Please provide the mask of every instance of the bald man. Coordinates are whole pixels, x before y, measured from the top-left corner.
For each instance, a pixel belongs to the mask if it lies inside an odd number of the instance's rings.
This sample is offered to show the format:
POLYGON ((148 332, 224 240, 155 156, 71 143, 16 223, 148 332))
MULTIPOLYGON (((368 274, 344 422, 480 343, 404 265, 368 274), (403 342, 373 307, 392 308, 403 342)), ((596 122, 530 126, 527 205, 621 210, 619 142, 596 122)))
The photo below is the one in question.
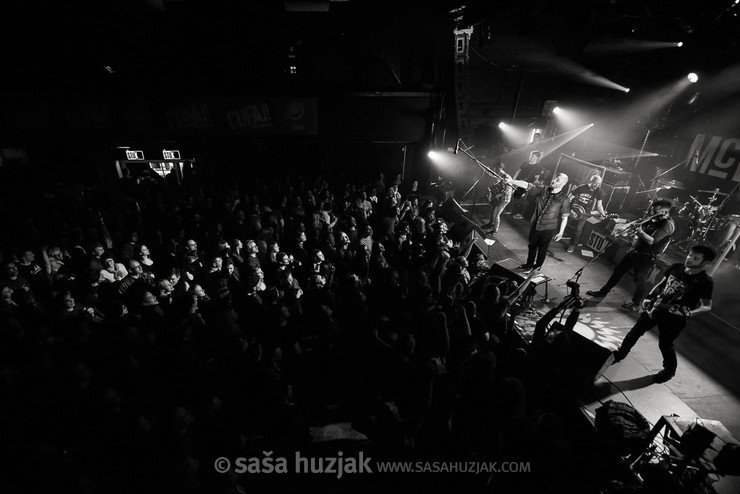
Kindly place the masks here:
POLYGON ((547 249, 552 239, 559 241, 563 236, 570 212, 570 200, 565 187, 569 179, 565 173, 558 173, 553 178, 548 186, 538 186, 522 180, 507 180, 512 185, 535 191, 535 210, 530 221, 530 228, 528 240, 528 255, 526 263, 518 267, 525 271, 541 268, 547 255, 547 249))
POLYGON ((583 230, 592 210, 596 209, 603 220, 606 216, 602 201, 604 194, 601 188, 602 180, 599 175, 593 175, 587 183, 579 186, 572 191, 569 197, 571 202, 571 216, 576 222, 574 233, 567 248, 567 252, 573 252, 576 246, 578 246, 583 230))

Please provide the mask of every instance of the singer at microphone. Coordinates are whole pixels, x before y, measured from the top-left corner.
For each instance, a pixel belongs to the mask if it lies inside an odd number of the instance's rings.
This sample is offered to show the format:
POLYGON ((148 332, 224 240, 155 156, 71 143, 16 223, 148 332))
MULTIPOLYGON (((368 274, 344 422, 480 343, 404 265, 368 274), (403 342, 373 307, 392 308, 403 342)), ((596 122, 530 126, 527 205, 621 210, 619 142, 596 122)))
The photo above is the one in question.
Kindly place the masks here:
POLYGON ((535 205, 533 214, 530 221, 530 229, 528 239, 528 256, 526 262, 518 268, 527 271, 541 268, 547 256, 547 250, 551 240, 560 241, 564 233, 570 213, 570 200, 565 187, 569 179, 565 173, 558 173, 553 178, 548 186, 538 186, 523 180, 510 179, 506 181, 513 186, 525 188, 533 193, 532 197, 535 205))

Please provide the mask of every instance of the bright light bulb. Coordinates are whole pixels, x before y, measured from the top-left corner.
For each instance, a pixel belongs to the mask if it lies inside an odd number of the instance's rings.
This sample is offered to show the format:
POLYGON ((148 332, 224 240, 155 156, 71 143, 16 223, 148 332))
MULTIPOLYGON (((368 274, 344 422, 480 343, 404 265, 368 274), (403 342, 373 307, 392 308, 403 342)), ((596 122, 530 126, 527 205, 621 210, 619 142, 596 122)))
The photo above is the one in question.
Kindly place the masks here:
POLYGON ((696 83, 698 80, 698 76, 697 74, 692 72, 693 73, 689 73, 687 77, 690 82, 692 83, 696 83))
POLYGON ((553 113, 557 115, 561 113, 562 112, 561 108, 556 106, 553 110, 553 113))
POLYGON ((630 92, 630 88, 626 88, 625 87, 624 92, 628 93, 630 92))
POLYGON ((503 129, 505 125, 504 122, 499 122, 498 127, 502 129, 503 129))
POLYGON ((683 42, 679 42, 675 45, 678 47, 682 47, 683 46, 683 42))

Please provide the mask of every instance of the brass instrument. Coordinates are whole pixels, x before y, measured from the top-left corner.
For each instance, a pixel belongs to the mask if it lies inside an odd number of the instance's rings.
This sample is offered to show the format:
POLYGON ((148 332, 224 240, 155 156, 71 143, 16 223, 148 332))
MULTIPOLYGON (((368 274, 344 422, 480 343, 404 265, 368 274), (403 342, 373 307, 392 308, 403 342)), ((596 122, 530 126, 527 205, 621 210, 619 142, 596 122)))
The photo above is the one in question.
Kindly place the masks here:
POLYGON ((638 229, 643 225, 659 217, 664 216, 664 213, 657 213, 643 220, 636 220, 632 222, 625 224, 623 228, 613 234, 617 237, 630 238, 637 234, 638 229))

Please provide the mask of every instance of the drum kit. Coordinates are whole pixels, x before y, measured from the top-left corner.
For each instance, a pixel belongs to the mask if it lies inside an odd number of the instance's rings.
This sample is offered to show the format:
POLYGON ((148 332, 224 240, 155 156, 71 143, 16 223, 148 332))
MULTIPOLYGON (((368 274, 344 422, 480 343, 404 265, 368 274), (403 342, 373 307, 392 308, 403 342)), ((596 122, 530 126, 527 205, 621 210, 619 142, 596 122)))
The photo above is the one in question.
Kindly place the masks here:
POLYGON ((677 229, 672 237, 678 241, 674 245, 686 253, 696 243, 713 242, 726 225, 728 221, 732 221, 734 215, 719 216, 719 210, 722 204, 714 204, 721 196, 725 197, 729 194, 715 190, 698 190, 697 195, 706 194, 704 202, 690 194, 691 201, 683 203, 674 200, 674 205, 677 209, 677 215, 674 219, 677 229))
MULTIPOLYGON (((676 198, 662 197, 655 197, 655 199, 666 199, 672 202, 673 217, 676 227, 673 237, 673 245, 686 253, 694 244, 719 241, 720 234, 728 224, 739 220, 738 215, 729 215, 719 216, 719 211, 729 194, 715 190, 698 190, 697 195, 704 197, 703 201, 690 194, 691 201, 683 203, 676 198), (719 198, 723 198, 719 203, 715 205, 719 198)), ((686 190, 685 186, 681 182, 674 180, 664 180, 660 179, 655 182, 656 188, 637 193, 647 193, 658 192, 665 189, 686 190)))

